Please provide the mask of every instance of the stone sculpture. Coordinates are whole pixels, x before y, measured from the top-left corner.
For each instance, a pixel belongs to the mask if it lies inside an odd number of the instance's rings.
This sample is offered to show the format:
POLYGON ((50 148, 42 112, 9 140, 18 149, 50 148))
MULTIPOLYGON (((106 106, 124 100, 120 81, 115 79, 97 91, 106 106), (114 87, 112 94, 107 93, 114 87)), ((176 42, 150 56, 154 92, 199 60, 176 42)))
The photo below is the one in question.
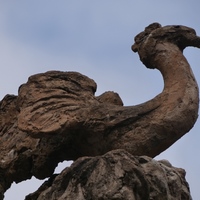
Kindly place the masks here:
POLYGON ((6 95, 0 103, 0 190, 3 199, 3 193, 9 188, 13 181, 18 182, 31 178, 32 176, 41 179, 51 176, 58 163, 64 160, 74 160, 83 156, 99 156, 116 149, 123 149, 133 155, 140 156, 144 155, 153 157, 161 153, 185 134, 192 128, 197 119, 199 100, 198 87, 191 69, 186 59, 183 55, 184 48, 188 46, 200 47, 200 37, 198 37, 193 29, 183 26, 168 26, 162 27, 158 22, 150 25, 141 33, 135 37, 135 43, 132 47, 133 51, 138 53, 142 62, 149 68, 155 68, 161 71, 164 79, 164 87, 163 92, 148 102, 135 106, 124 106, 118 94, 113 92, 107 92, 95 98, 96 83, 91 79, 77 72, 66 72, 52 71, 31 76, 28 81, 19 88, 18 96, 10 95, 6 95))

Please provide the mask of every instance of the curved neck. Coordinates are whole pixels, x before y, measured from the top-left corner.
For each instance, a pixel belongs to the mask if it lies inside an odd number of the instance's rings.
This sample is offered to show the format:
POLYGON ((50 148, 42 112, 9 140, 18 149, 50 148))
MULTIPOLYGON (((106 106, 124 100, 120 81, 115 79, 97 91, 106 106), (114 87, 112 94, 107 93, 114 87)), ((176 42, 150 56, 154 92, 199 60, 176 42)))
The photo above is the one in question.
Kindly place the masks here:
MULTIPOLYGON (((198 101, 198 86, 196 82, 195 78, 189 64, 180 49, 175 45, 171 43, 160 43, 162 44, 157 44, 157 51, 153 63, 154 61, 154 67, 158 69, 162 74, 164 81, 164 89, 162 93, 161 93, 163 97, 161 98, 165 98, 166 94, 168 96, 168 100, 174 103, 174 104, 178 104, 175 100, 181 101, 180 102, 189 98, 191 102, 192 101, 198 101)), ((188 104, 190 103, 188 102, 184 102, 188 104)))
POLYGON ((168 92, 176 90, 177 88, 183 90, 187 89, 187 85, 196 83, 194 84, 197 86, 194 76, 189 64, 183 54, 177 46, 171 43, 163 43, 157 45, 157 50, 155 58, 153 59, 154 67, 158 69, 162 74, 164 81, 164 92, 168 92))
POLYGON ((141 142, 141 146, 136 150, 140 155, 145 154, 153 157, 166 149, 191 129, 197 120, 199 103, 198 86, 195 79, 192 71, 186 59, 179 48, 173 44, 164 42, 166 43, 156 43, 154 54, 151 55, 148 60, 150 65, 159 70, 162 74, 164 81, 164 88, 162 92, 157 96, 148 102, 142 105, 143 108, 154 108, 151 112, 141 119, 139 123, 141 128, 139 129, 135 128, 134 132, 138 134, 138 141, 136 136, 135 140, 139 143, 141 134, 145 135, 145 147, 141 142), (147 148, 146 152, 142 149, 147 148))
POLYGON ((164 81, 164 87, 163 91, 159 96, 159 101, 162 101, 159 111, 160 115, 157 115, 158 122, 162 121, 169 129, 169 124, 171 124, 171 131, 178 134, 179 131, 179 136, 184 134, 190 130, 194 124, 194 122, 188 123, 192 121, 196 121, 198 114, 199 99, 198 88, 195 78, 189 64, 183 54, 181 50, 175 45, 171 43, 158 43, 156 47, 156 53, 153 59, 154 67, 158 69, 162 74, 164 81), (180 127, 176 130, 173 130, 174 127, 180 127))

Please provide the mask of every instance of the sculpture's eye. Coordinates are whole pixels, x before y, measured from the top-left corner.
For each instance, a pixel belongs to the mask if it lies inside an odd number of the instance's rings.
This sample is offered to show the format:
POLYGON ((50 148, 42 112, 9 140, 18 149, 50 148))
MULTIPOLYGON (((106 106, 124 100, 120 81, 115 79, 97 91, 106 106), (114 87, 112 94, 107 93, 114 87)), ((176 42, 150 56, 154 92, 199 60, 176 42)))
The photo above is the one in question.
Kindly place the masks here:
POLYGON ((188 29, 184 31, 188 34, 196 35, 196 31, 193 29, 188 29))

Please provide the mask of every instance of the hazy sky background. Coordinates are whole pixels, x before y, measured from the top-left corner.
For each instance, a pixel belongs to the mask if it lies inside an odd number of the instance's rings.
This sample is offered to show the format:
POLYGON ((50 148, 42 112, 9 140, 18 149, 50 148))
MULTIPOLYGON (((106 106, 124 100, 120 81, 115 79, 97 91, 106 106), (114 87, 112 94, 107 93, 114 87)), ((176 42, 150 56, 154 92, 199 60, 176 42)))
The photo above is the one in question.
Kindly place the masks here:
MULTIPOLYGON (((99 1, 93 0, 68 1, 64 0, 36 0, 32 1, 28 0, 0 0, 0 64, 1 68, 0 79, 0 96, 1 100, 6 94, 17 94, 18 88, 21 84, 26 82, 29 76, 38 73, 50 70, 77 71, 82 73, 95 80, 98 86, 97 95, 109 90, 118 92, 123 100, 125 105, 135 105, 149 100, 163 90, 163 83, 161 75, 157 70, 148 70, 139 60, 139 56, 131 51, 134 36, 140 32, 148 25, 153 22, 158 22, 164 25, 185 25, 194 28, 199 36, 200 34, 200 0, 175 0, 161 1, 159 0, 147 1, 142 0, 138 1, 128 0, 124 1, 114 0, 103 0, 99 1)), ((155 159, 167 159, 171 162, 173 166, 184 168, 187 173, 186 178, 189 183, 193 199, 196 200, 200 198, 200 162, 199 158, 200 146, 200 120, 198 120, 195 126, 189 133, 159 156, 155 159)), ((27 194, 35 191, 43 181, 38 181, 34 179, 12 186, 6 194, 5 200, 21 200, 27 194)), ((190 64, 196 77, 198 83, 200 84, 200 49, 194 48, 187 48, 184 53, 190 64)), ((64 162, 62 167, 67 166, 68 162, 64 162)))

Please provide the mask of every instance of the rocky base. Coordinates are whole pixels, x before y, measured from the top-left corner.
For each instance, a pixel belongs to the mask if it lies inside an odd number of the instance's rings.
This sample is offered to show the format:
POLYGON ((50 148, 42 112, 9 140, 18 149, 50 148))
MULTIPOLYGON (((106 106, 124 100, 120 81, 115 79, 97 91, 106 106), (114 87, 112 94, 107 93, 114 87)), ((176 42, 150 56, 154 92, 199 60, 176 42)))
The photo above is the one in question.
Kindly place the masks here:
POLYGON ((25 200, 62 200, 66 199, 71 200, 106 200, 110 199, 121 200, 178 200, 191 200, 191 198, 188 184, 185 179, 185 171, 182 169, 173 167, 167 160, 158 161, 146 156, 134 156, 123 150, 115 150, 109 152, 102 156, 92 157, 83 157, 76 160, 70 167, 66 168, 58 175, 54 175, 47 181, 35 192, 27 196, 25 200))

